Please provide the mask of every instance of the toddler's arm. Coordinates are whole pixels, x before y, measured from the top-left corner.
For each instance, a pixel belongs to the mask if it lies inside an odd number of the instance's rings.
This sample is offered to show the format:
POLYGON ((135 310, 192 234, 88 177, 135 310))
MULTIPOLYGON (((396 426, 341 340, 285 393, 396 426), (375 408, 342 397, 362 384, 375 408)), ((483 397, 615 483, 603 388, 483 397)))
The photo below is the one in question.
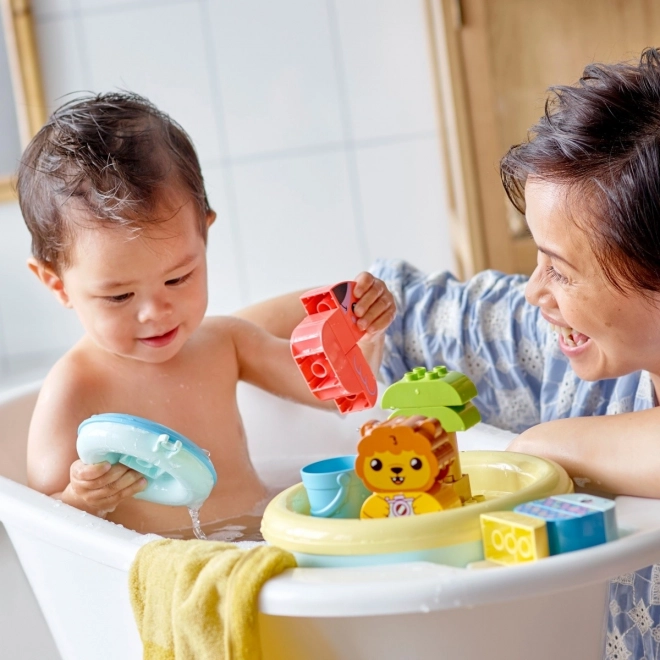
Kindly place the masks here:
POLYGON ((81 387, 74 374, 57 364, 44 383, 31 420, 28 441, 28 485, 36 490, 100 517, 104 517, 115 509, 119 503, 144 489, 147 484, 141 474, 120 464, 111 466, 106 462, 87 466, 79 460, 76 452, 77 428, 79 423, 92 414, 83 404, 85 386, 81 387))
POLYGON ((218 336, 229 334, 235 354, 238 379, 248 382, 273 394, 308 405, 330 409, 334 407, 332 400, 323 402, 315 398, 310 391, 291 354, 289 341, 274 336, 258 326, 243 319, 231 317, 217 317, 211 321, 222 325, 217 327, 218 336))
MULTIPOLYGON (((289 339, 294 329, 304 318, 306 314, 299 297, 310 288, 267 300, 235 312, 234 316, 250 321, 277 337, 289 339)), ((395 312, 394 300, 383 281, 366 272, 361 272, 355 278, 356 286, 354 292, 359 301, 354 310, 359 320, 358 326, 369 334, 374 334, 384 331, 393 320, 395 312)))
POLYGON ((260 302, 248 307, 234 312, 233 316, 244 319, 265 330, 274 336, 283 339, 288 339, 297 325, 305 318, 306 314, 299 297, 306 291, 299 291, 286 294, 260 302))
MULTIPOLYGON (((235 318, 230 321, 230 327, 237 356, 240 378, 278 395, 311 405, 323 407, 334 407, 331 402, 322 403, 311 394, 291 355, 289 338, 294 328, 304 318, 305 313, 298 294, 291 294, 260 304, 239 313, 242 319, 235 318), (245 319, 252 320, 247 324, 245 319)), ((372 370, 377 374, 382 356, 383 333, 394 318, 395 308, 392 296, 382 281, 367 273, 361 273, 357 276, 355 293, 358 300, 354 309, 359 325, 366 333, 359 344, 372 370)))
MULTIPOLYGON (((378 375, 382 358, 384 332, 392 322, 396 313, 396 308, 393 297, 382 280, 378 279, 368 272, 361 272, 355 278, 356 285, 354 292, 358 300, 353 311, 358 319, 358 327, 366 333, 360 341, 359 345, 374 374, 378 375)), ((234 316, 247 320, 265 330, 276 337, 288 340, 294 329, 307 315, 299 298, 306 291, 299 291, 261 302, 247 308, 235 312, 234 316)))
POLYGON ((660 408, 656 407, 648 410, 604 416, 579 417, 556 420, 540 424, 524 432, 509 446, 510 450, 537 455, 552 459, 564 467, 570 476, 589 480, 586 486, 614 494, 622 494, 643 497, 660 498, 660 408))

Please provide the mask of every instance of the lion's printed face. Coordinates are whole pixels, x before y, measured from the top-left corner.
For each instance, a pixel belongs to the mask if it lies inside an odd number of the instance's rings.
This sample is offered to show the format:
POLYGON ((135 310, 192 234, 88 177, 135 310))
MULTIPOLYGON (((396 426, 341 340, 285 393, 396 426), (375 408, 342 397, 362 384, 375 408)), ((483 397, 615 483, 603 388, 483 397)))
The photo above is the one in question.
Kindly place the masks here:
POLYGON ((415 428, 396 419, 385 422, 365 425, 362 429, 363 436, 358 446, 358 454, 355 467, 357 475, 361 478, 367 488, 373 492, 426 491, 432 486, 438 473, 439 465, 429 438, 433 438, 433 432, 437 430, 438 422, 434 420, 424 423, 415 422, 415 428))
POLYGON ((404 450, 396 454, 388 451, 378 451, 369 456, 360 456, 362 477, 366 485, 370 490, 378 492, 395 491, 424 491, 435 478, 428 457, 411 450, 407 451, 404 450))

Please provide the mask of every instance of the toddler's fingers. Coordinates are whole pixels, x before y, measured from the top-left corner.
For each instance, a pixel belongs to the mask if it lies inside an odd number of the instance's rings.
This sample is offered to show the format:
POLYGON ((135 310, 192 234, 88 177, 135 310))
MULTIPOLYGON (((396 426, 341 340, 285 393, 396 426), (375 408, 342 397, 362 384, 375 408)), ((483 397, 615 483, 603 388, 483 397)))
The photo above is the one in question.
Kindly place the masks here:
POLYGON ((390 304, 382 314, 372 321, 366 329, 367 335, 376 335, 386 330, 391 324, 395 318, 396 312, 395 306, 390 304))
POLYGON ((367 290, 371 287, 373 283, 376 278, 370 273, 366 271, 362 271, 353 279, 356 283, 354 290, 354 293, 357 298, 361 298, 367 290))
POLYGON ((372 333, 385 329, 390 324, 394 317, 395 309, 392 301, 384 297, 379 297, 364 313, 357 323, 358 327, 362 330, 367 330, 372 333), (378 321, 378 327, 373 327, 378 321))
POLYGON ((108 497, 129 487, 135 484, 144 478, 142 474, 134 470, 121 466, 126 469, 122 471, 117 470, 115 474, 116 478, 102 485, 94 483, 95 497, 100 498, 108 497))
POLYGON ((71 465, 70 472, 70 477, 72 481, 93 481, 100 478, 111 470, 113 466, 108 462, 106 461, 94 464, 84 464, 81 460, 77 460, 71 465))
POLYGON ((87 465, 74 471, 74 466, 72 466, 71 482, 87 490, 96 490, 106 487, 120 479, 128 473, 135 475, 139 475, 139 473, 120 463, 116 463, 106 470, 101 472, 99 476, 93 477, 96 471, 88 469, 103 464, 87 465))
POLYGON ((373 280, 369 288, 365 289, 355 304, 353 310, 358 318, 362 318, 368 311, 375 302, 381 298, 389 299, 391 297, 383 281, 373 277, 373 280))
POLYGON ((112 513, 115 509, 122 501, 131 497, 145 489, 147 485, 147 480, 143 477, 141 477, 133 483, 105 497, 95 500, 95 505, 102 514, 112 513))

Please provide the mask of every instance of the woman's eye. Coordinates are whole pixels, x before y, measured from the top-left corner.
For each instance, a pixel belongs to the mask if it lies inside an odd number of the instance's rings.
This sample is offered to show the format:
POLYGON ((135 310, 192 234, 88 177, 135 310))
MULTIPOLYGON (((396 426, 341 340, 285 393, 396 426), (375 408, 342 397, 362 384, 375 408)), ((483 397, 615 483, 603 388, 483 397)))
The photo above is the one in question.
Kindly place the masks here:
POLYGON ((126 294, 122 294, 114 296, 108 296, 105 298, 108 302, 113 303, 120 303, 125 301, 129 299, 133 296, 133 293, 124 293, 126 294))
POLYGON ((563 284, 569 284, 569 279, 561 274, 551 265, 546 268, 546 273, 550 279, 559 282, 563 284))
POLYGON ((172 279, 165 282, 166 286, 174 286, 179 285, 185 282, 191 277, 192 273, 192 272, 181 277, 172 279))

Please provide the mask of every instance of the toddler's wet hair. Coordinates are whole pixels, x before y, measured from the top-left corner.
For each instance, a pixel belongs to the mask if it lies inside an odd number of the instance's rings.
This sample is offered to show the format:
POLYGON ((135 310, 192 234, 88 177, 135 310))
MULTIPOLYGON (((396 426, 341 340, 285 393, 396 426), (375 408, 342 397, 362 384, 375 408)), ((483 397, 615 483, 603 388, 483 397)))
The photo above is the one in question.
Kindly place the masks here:
POLYGON ((139 227, 148 223, 160 196, 175 187, 189 195, 199 211, 199 225, 202 236, 206 238, 206 214, 209 209, 199 162, 192 142, 181 126, 143 97, 132 93, 117 92, 79 97, 59 107, 29 144, 20 161, 17 184, 20 206, 32 238, 32 254, 58 271, 70 265, 72 228, 66 214, 73 208, 83 210, 87 216, 103 223, 139 227))
POLYGON ((577 226, 585 230, 593 250, 610 283, 620 290, 631 288, 647 293, 660 291, 660 52, 653 47, 644 50, 638 62, 611 64, 591 64, 584 69, 583 76, 575 86, 558 86, 550 88, 544 116, 531 128, 526 142, 513 146, 503 158, 500 165, 501 176, 508 197, 519 211, 525 212, 524 186, 528 178, 565 185, 567 206, 577 226))

